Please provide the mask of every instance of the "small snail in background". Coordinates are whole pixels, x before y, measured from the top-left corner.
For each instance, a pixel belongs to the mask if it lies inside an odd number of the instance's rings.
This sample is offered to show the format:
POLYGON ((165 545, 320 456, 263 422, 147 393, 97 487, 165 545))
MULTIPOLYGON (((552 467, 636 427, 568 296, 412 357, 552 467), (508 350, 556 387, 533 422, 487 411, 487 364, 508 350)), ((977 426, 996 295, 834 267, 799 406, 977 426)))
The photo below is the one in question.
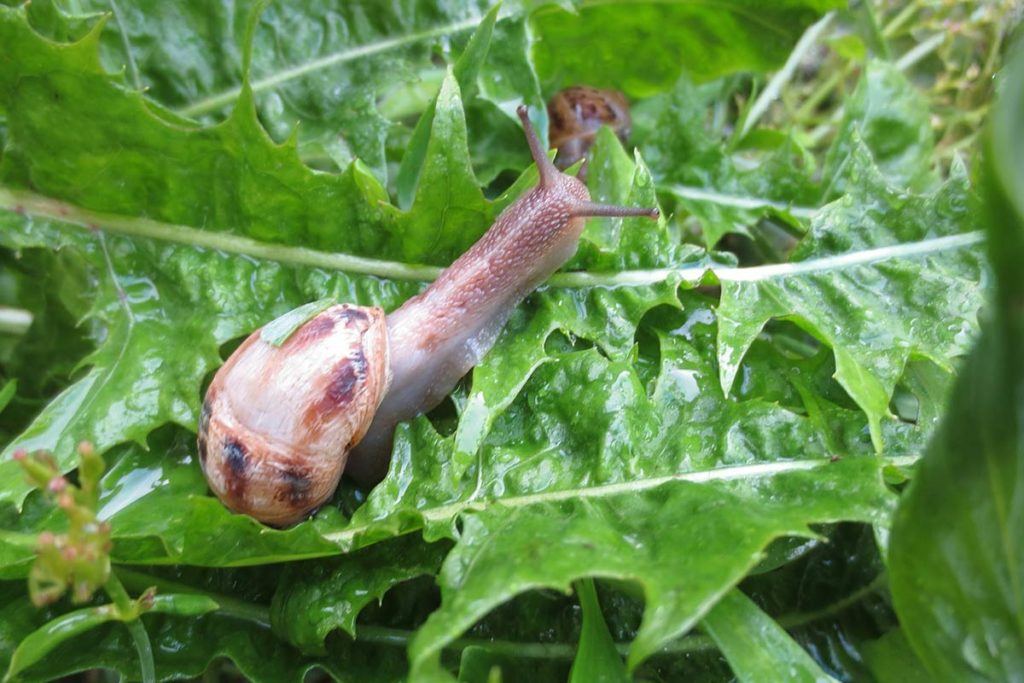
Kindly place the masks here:
MULTIPOLYGON (((632 126, 628 102, 622 93, 611 90, 604 90, 583 86, 575 86, 560 91, 553 96, 547 105, 549 120, 549 138, 551 146, 559 149, 555 162, 558 167, 563 170, 585 157, 594 141, 596 134, 603 125, 610 127, 624 144, 627 140, 632 126)), ((585 179, 586 165, 580 171, 579 178, 585 179)))
POLYGON ((386 316, 380 308, 341 304, 327 308, 295 329, 279 346, 271 343, 257 330, 240 346, 215 375, 205 397, 199 425, 198 444, 200 463, 211 489, 227 507, 278 527, 300 522, 331 497, 344 471, 365 487, 382 480, 388 468, 395 425, 435 407, 492 346, 514 307, 574 254, 587 216, 640 216, 658 218, 658 209, 611 206, 591 202, 588 190, 579 179, 560 173, 548 158, 529 121, 525 106, 518 109, 541 182, 502 212, 490 229, 420 294, 386 316))

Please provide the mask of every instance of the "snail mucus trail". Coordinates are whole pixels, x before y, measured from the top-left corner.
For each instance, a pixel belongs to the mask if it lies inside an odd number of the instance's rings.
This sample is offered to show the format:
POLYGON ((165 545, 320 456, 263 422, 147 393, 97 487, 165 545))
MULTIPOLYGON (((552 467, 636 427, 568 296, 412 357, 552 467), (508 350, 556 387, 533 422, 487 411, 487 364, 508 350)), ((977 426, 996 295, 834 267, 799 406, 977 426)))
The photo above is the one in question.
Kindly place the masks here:
POLYGON ((198 436, 199 460, 211 489, 227 507, 271 525, 287 526, 303 520, 331 497, 344 471, 366 488, 379 482, 388 470, 395 425, 435 407, 491 347, 514 307, 574 254, 587 216, 658 216, 657 208, 630 208, 593 203, 583 182, 560 172, 548 158, 522 106, 518 110, 540 178, 539 184, 503 211, 490 229, 420 294, 386 316, 380 308, 343 304, 331 306, 302 324, 279 346, 266 341, 258 329, 238 348, 214 376, 203 403, 198 436))

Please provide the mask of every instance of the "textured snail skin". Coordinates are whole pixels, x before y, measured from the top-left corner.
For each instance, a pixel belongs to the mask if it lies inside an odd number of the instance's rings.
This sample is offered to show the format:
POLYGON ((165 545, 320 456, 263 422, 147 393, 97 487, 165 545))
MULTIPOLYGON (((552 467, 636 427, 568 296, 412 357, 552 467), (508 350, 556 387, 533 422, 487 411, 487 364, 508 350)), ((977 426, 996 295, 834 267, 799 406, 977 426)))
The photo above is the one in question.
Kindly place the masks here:
POLYGON ((277 348, 262 339, 260 331, 254 332, 218 371, 207 392, 200 419, 198 443, 200 463, 211 489, 227 507, 276 526, 286 526, 302 520, 333 495, 346 463, 348 447, 362 437, 390 381, 388 344, 384 312, 380 309, 345 304, 333 306, 311 319, 277 348))
POLYGON ((622 93, 611 90, 605 90, 584 86, 575 86, 557 92, 548 103, 550 145, 559 150, 555 162, 558 168, 565 169, 585 157, 594 142, 597 133, 602 126, 610 127, 624 143, 628 137, 632 124, 628 102, 622 93))
POLYGON ((540 184, 507 208, 483 237, 438 277, 428 288, 385 317, 381 309, 344 304, 331 307, 302 325, 279 348, 265 342, 258 331, 248 338, 217 373, 208 390, 200 422, 198 455, 212 491, 231 509, 278 527, 301 521, 332 496, 343 470, 363 486, 376 485, 388 471, 395 425, 435 407, 490 349, 515 306, 573 255, 587 216, 658 216, 658 210, 593 204, 583 182, 559 172, 548 158, 530 123, 524 106, 519 112, 540 176, 540 184))
POLYGON ((437 406, 465 374, 489 351, 512 311, 521 300, 573 256, 587 216, 605 215, 658 217, 657 209, 636 209, 592 204, 586 186, 577 178, 563 174, 551 163, 531 127, 524 106, 519 111, 540 176, 540 184, 503 211, 489 231, 454 263, 423 293, 411 299, 387 317, 392 353, 393 386, 384 399, 365 438, 353 450, 346 474, 365 487, 378 483, 387 472, 395 425, 437 406))

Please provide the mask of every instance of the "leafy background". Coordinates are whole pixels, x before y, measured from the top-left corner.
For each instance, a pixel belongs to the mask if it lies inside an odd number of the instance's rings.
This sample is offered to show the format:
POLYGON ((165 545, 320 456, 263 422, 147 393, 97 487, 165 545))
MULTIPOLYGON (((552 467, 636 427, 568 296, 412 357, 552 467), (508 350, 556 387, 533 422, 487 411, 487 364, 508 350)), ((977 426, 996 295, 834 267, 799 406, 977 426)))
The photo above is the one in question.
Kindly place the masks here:
MULTIPOLYGON (((115 574, 132 594, 207 595, 218 609, 146 614, 157 678, 240 675, 253 680, 300 680, 310 671, 339 680, 522 680, 766 680, 784 670, 787 680, 1017 679, 1021 674, 1020 496, 1017 337, 989 331, 973 398, 948 399, 983 318, 991 329, 1012 331, 1010 267, 994 263, 1002 294, 989 306, 994 276, 981 243, 986 225, 1004 225, 992 248, 1020 254, 1013 164, 982 163, 981 136, 1013 11, 1011 3, 890 6, 794 0, 775 4, 604 3, 478 2, 164 3, 120 0, 0 7, 0 303, 31 313, 31 326, 7 323, 0 338, 0 612, 0 662, 10 662, 31 632, 72 607, 32 608, 24 585, 38 533, 64 523, 8 457, 18 448, 51 450, 65 472, 75 468, 75 443, 89 439, 109 462, 97 511, 113 525, 115 574), (543 132, 545 98, 573 82, 620 88, 634 100, 634 134, 627 149, 605 130, 593 152, 587 184, 599 200, 662 206, 661 222, 591 220, 574 261, 520 307, 493 351, 440 408, 399 428, 389 477, 371 492, 346 485, 314 519, 282 532, 229 513, 209 495, 195 459, 194 435, 203 385, 239 338, 292 307, 324 295, 393 309, 472 242, 533 178, 513 107, 525 101, 543 132), (973 411, 994 416, 981 467, 973 411), (913 546, 944 533, 951 535, 942 561, 913 546), (971 592, 959 592, 965 556, 977 563, 971 592), (913 472, 942 419, 945 436, 913 472), (934 502, 963 496, 962 508, 934 502)), ((107 621, 81 633, 52 629, 44 658, 11 674, 34 681, 94 668, 144 678, 129 628, 107 621)), ((989 159, 1012 159, 1013 117, 1006 117, 989 159)))

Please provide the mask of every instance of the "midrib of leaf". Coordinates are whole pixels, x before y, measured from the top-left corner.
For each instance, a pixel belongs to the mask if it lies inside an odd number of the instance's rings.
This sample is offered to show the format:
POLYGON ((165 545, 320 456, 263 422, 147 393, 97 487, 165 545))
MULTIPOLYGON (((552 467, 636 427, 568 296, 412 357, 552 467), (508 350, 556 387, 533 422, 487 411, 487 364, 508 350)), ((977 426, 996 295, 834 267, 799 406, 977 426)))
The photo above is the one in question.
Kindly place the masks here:
POLYGON ((787 211, 795 217, 810 219, 817 213, 819 209, 812 207, 795 206, 782 202, 765 198, 732 195, 684 185, 674 184, 667 187, 669 191, 683 198, 699 201, 704 201, 719 205, 747 209, 759 209, 767 206, 783 211, 787 211))
MULTIPOLYGON (((264 242, 228 233, 201 230, 187 226, 166 223, 142 217, 134 217, 96 212, 40 195, 0 186, 0 209, 36 216, 70 226, 171 242, 290 264, 316 267, 398 280, 431 281, 440 274, 442 268, 368 258, 347 254, 264 242)), ((674 277, 693 282, 700 280, 710 270, 720 282, 754 282, 840 270, 898 258, 912 258, 964 248, 982 243, 985 239, 982 230, 954 235, 898 244, 803 261, 742 268, 724 266, 702 265, 673 268, 594 273, 590 272, 559 273, 551 277, 546 284, 557 287, 622 286, 640 286, 656 284, 674 277)))
MULTIPOLYGON (((671 482, 707 483, 714 481, 731 481, 773 476, 798 471, 808 471, 831 465, 831 459, 813 459, 782 461, 725 467, 646 478, 611 484, 543 492, 519 496, 487 499, 471 499, 418 511, 426 522, 441 522, 467 511, 482 511, 492 506, 498 506, 511 509, 546 503, 580 499, 593 499, 629 493, 640 493, 671 482)), ((343 545, 349 544, 359 535, 370 530, 372 524, 349 528, 322 535, 326 540, 343 545)), ((919 459, 920 455, 908 455, 883 459, 885 463, 898 467, 908 467, 919 459)))
MULTIPOLYGON (((257 93, 271 89, 289 81, 303 77, 311 73, 360 58, 398 48, 424 40, 469 30, 477 26, 484 17, 480 16, 436 27, 341 50, 307 62, 286 68, 259 79, 253 80, 250 85, 253 92, 257 93)), ((241 93, 241 86, 237 86, 212 95, 179 109, 178 113, 187 116, 194 116, 216 110, 235 101, 241 93)))
POLYGON ((126 32, 122 18, 122 14, 116 0, 109 0, 111 9, 124 52, 131 83, 136 90, 142 90, 143 87, 138 69, 131 46, 130 39, 126 32))

